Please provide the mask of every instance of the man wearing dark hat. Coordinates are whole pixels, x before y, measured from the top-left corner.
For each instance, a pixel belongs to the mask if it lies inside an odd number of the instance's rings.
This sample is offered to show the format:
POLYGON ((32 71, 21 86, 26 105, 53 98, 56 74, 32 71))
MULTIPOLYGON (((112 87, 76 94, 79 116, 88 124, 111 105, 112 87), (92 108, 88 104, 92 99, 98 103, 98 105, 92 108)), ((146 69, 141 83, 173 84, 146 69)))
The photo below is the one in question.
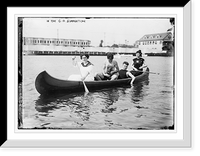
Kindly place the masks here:
POLYGON ((132 62, 132 66, 133 70, 129 72, 131 72, 134 76, 137 76, 143 73, 142 70, 143 72, 143 68, 147 67, 147 65, 145 65, 145 61, 142 57, 142 53, 141 50, 138 50, 136 53, 136 58, 134 58, 132 62))

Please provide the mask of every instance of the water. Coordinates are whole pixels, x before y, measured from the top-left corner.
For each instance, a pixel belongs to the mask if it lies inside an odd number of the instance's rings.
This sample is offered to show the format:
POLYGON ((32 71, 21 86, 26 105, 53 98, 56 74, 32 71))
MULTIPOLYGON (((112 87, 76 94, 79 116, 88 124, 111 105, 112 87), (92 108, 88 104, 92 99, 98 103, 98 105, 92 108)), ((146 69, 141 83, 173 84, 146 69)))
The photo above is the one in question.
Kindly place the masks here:
MULTIPOLYGON (((76 93, 65 95, 53 95, 50 97, 43 97, 35 90, 35 79, 39 73, 45 70, 54 77, 61 79, 67 79, 70 74, 79 74, 79 70, 72 66, 71 56, 23 56, 23 107, 22 112, 23 124, 23 128, 27 129, 38 128, 70 129, 109 130, 107 129, 116 130, 144 129, 151 130, 159 130, 174 124, 173 95, 173 57, 145 57, 146 63, 152 72, 160 73, 159 75, 155 74, 149 74, 149 80, 136 84, 132 88, 131 86, 110 88, 93 92, 86 95, 83 93, 76 93)), ((91 56, 90 61, 94 63, 95 67, 94 72, 100 72, 102 68, 102 64, 106 57, 104 56, 91 56)), ((133 57, 124 56, 115 60, 117 60, 121 69, 122 66, 122 62, 127 60, 130 64, 133 57)))

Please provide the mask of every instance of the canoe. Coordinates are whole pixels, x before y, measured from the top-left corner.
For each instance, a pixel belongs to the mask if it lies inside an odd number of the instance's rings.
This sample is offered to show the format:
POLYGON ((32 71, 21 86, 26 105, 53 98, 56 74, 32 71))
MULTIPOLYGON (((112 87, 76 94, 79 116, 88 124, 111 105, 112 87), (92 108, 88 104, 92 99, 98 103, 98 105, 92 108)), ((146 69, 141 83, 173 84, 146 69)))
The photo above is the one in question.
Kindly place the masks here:
MULTIPOLYGON (((50 95, 60 93, 65 93, 63 94, 78 92, 84 92, 84 86, 82 81, 80 81, 64 80, 55 78, 50 75, 45 71, 42 71, 36 78, 35 83, 35 87, 38 92, 42 95, 50 95)), ((128 78, 124 79, 120 79, 109 81, 110 80, 100 81, 85 81, 85 83, 90 92, 91 91, 107 88, 112 87, 114 87, 126 85, 130 85, 131 79, 132 78, 128 78)), ((147 79, 149 74, 149 68, 145 68, 147 69, 140 75, 135 77, 134 84, 139 82, 140 81, 147 79)))

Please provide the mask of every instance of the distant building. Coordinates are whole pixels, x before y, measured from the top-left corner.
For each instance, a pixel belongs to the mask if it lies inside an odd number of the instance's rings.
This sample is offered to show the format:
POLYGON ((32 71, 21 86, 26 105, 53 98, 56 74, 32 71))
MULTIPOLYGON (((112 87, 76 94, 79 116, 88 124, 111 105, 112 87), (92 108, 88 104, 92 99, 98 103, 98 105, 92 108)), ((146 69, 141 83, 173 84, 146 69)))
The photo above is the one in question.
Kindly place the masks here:
POLYGON ((51 38, 46 38, 28 37, 24 37, 23 40, 23 53, 24 55, 35 54, 63 54, 63 52, 72 54, 72 52, 74 52, 73 55, 74 54, 79 51, 79 52, 83 50, 85 48, 90 48, 90 44, 91 42, 90 40, 72 39, 51 38))
POLYGON ((172 43, 173 41, 173 37, 171 32, 167 32, 163 33, 149 34, 144 35, 141 39, 136 41, 136 46, 140 49, 144 51, 142 52, 149 53, 158 53, 167 52, 164 49, 165 46, 172 43))
POLYGON ((175 18, 170 18, 170 22, 172 27, 166 31, 173 33, 172 34, 173 42, 175 39, 175 18))
POLYGON ((91 42, 90 40, 73 39, 66 39, 50 38, 42 38, 28 37, 24 37, 24 45, 36 45, 53 46, 64 46, 81 47, 89 47, 91 42))

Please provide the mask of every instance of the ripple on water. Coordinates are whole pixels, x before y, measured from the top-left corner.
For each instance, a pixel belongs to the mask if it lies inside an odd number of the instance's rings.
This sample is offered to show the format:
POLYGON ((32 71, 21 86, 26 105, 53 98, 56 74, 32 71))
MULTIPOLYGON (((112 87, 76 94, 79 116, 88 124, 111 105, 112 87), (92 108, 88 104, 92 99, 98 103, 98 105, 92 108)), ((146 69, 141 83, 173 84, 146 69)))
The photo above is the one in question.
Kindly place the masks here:
MULTIPOLYGON (((35 127, 39 128, 76 129, 119 129, 123 130, 128 129, 142 130, 151 129, 161 129, 161 127, 172 126, 173 122, 173 90, 171 78, 169 80, 171 67, 169 62, 172 58, 154 57, 146 58, 148 63, 151 68, 150 70, 161 73, 160 75, 149 75, 149 80, 136 84, 133 86, 109 88, 92 92, 86 95, 83 93, 76 93, 65 95, 55 95, 44 97, 40 96, 37 92, 34 85, 35 77, 39 72, 44 70, 41 62, 48 70, 49 68, 52 74, 58 77, 64 77, 64 73, 68 74, 72 72, 71 58, 67 56, 60 57, 48 56, 36 57, 24 57, 23 61, 25 69, 23 92, 23 123, 24 128, 31 128, 35 127), (57 66, 52 65, 53 61, 57 66), (71 68, 62 68, 67 66, 71 68)), ((92 56, 93 62, 101 64, 105 57, 98 57, 92 56)), ((132 62, 132 58, 128 58, 128 61, 132 62)))

